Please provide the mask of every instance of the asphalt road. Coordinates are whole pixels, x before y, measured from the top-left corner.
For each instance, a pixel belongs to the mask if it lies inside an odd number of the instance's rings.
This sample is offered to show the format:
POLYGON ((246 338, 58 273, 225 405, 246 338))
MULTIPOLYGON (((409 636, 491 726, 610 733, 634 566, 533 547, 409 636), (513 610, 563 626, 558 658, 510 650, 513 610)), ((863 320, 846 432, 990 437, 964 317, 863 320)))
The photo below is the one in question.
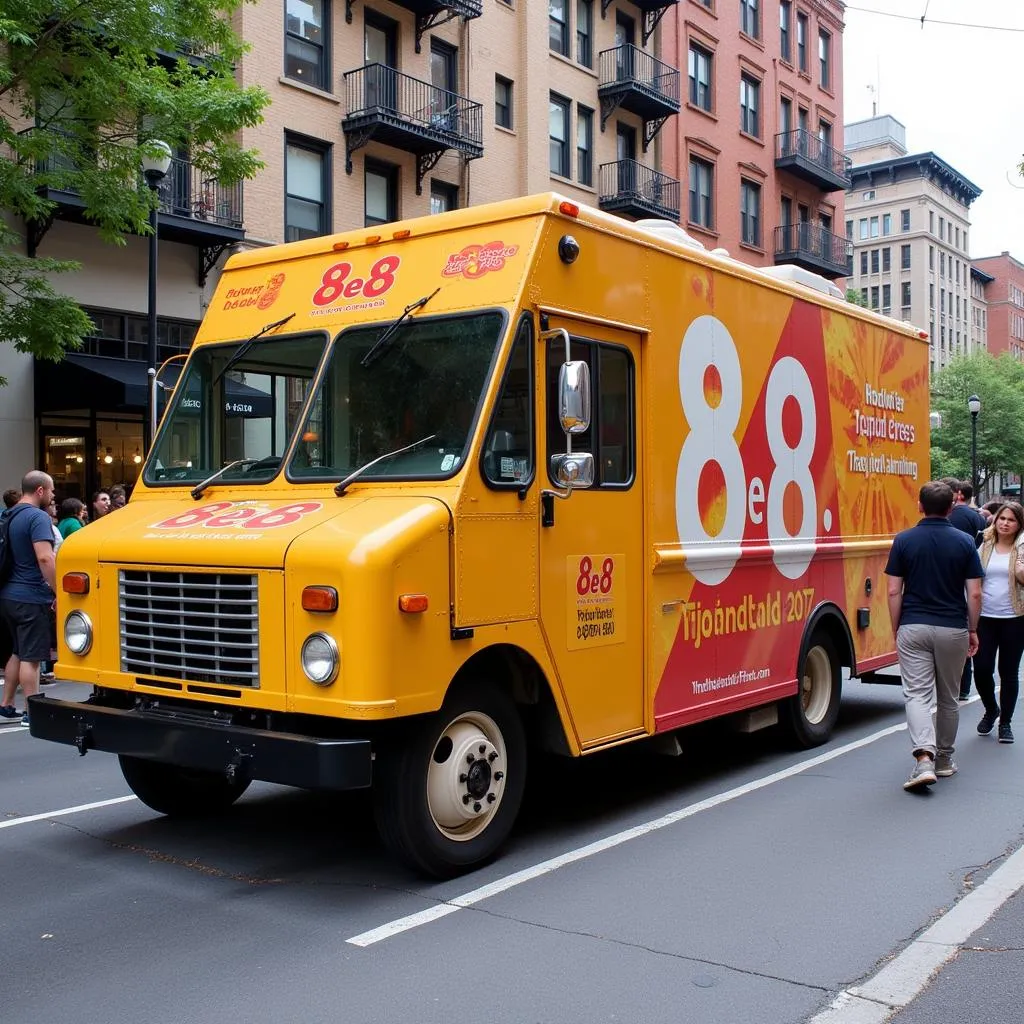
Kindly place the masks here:
MULTIPOLYGON (((787 750, 773 732, 738 737, 715 725, 683 733, 684 755, 671 758, 636 745, 577 762, 550 758, 532 765, 524 813, 502 858, 467 877, 444 883, 424 882, 387 858, 377 839, 365 795, 318 795, 264 785, 253 786, 229 814, 212 823, 175 822, 156 815, 129 795, 113 757, 36 741, 17 725, 0 726, 0 844, 6 891, 0 916, 0 1018, 7 1024, 63 1020, 84 1024, 159 1019, 170 1024, 222 1022, 548 1024, 618 1021, 680 1024, 780 1024, 809 1021, 889 964, 905 962, 928 927, 977 890, 1024 843, 1024 745, 1008 747, 974 735, 978 703, 964 709, 957 757, 962 772, 921 796, 901 790, 911 763, 898 688, 851 683, 833 742, 812 752, 787 750)), ((1022 1019, 1013 979, 1019 976, 1024 917, 1011 899, 963 945, 964 951, 896 1018, 897 1024, 942 1019, 1001 1021, 1022 1019)), ((85 696, 74 684, 56 684, 54 696, 85 696)), ((852 1011, 834 1021, 858 1023, 852 1011)))

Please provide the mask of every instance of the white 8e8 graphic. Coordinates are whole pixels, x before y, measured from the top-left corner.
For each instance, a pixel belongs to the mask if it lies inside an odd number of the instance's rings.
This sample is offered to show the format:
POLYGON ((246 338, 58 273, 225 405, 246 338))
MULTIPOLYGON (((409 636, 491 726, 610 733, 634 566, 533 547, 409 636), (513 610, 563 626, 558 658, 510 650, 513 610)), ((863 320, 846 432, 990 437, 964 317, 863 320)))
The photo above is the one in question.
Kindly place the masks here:
MULTIPOLYGON (((736 436, 742 404, 742 372, 736 345, 726 326, 714 316, 704 315, 692 321, 682 340, 679 357, 679 394, 689 430, 680 452, 676 476, 676 523, 682 542, 713 543, 718 550, 712 561, 703 552, 698 565, 688 561, 688 569, 699 582, 711 586, 722 583, 731 573, 738 559, 747 517, 756 524, 764 520, 765 486, 761 477, 753 476, 748 483, 736 436), (707 532, 700 512, 699 481, 706 464, 713 461, 720 467, 725 485, 725 512, 721 529, 713 536, 707 532), (721 382, 721 399, 715 406, 709 403, 704 386, 706 372, 713 366, 721 382)), ((774 467, 767 489, 767 530, 776 568, 788 578, 796 579, 806 571, 813 556, 817 517, 816 488, 809 468, 816 440, 816 414, 813 390, 805 368, 794 358, 786 355, 775 363, 768 378, 765 408, 767 440, 774 467), (788 534, 784 516, 784 499, 789 485, 798 487, 803 508, 797 535, 788 534), (800 412, 801 434, 794 448, 789 445, 783 431, 783 408, 788 398, 795 400, 800 412), (797 548, 792 543, 798 537, 802 542, 797 548)))

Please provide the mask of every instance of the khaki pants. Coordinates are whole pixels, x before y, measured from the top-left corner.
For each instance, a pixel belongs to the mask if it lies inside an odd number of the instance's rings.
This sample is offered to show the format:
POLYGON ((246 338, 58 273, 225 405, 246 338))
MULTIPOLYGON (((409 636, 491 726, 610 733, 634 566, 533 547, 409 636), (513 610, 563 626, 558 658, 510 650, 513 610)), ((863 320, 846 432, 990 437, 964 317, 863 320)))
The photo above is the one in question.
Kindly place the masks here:
POLYGON ((968 629, 915 624, 898 627, 896 641, 912 752, 926 752, 935 758, 936 754, 953 755, 959 716, 959 687, 968 647, 968 629), (934 721, 930 709, 934 702, 937 710, 934 721))

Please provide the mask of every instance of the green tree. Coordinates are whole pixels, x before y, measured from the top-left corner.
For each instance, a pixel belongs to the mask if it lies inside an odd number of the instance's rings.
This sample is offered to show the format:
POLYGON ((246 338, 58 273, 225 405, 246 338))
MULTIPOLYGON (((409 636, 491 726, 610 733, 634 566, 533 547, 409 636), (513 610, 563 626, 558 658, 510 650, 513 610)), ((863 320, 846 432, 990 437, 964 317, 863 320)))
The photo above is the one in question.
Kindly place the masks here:
POLYGON ((851 303, 867 309, 867 303, 863 298, 859 290, 854 288, 847 288, 845 296, 846 300, 851 303))
POLYGON ((932 478, 950 475, 965 479, 970 479, 972 427, 968 403, 969 396, 976 394, 982 402, 977 422, 977 462, 980 485, 996 472, 1020 472, 1024 464, 1024 366, 1006 353, 996 358, 985 352, 956 359, 935 375, 932 385, 932 411, 940 413, 942 425, 931 432, 932 478))
POLYGON ((234 69, 244 50, 229 22, 243 0, 20 0, 0 8, 0 205, 7 215, 0 219, 0 340, 41 358, 59 360, 67 348, 77 348, 92 325, 82 309, 54 285, 53 277, 79 268, 78 263, 24 256, 20 228, 28 222, 47 222, 56 204, 46 196, 46 188, 79 195, 86 219, 94 223, 105 242, 122 246, 128 233, 149 234, 148 213, 158 197, 145 186, 139 169, 143 154, 156 154, 155 140, 189 152, 190 161, 206 175, 228 185, 253 176, 262 165, 254 151, 241 148, 236 139, 241 128, 258 124, 269 98, 261 88, 238 86, 234 69))

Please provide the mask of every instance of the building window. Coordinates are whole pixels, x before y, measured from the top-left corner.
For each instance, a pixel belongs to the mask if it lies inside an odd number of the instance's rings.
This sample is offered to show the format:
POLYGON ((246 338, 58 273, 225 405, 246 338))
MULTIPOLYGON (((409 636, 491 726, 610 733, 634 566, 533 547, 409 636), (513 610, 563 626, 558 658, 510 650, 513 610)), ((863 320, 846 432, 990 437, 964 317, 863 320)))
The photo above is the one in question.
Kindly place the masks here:
POLYGON ((945 219, 940 215, 938 219, 939 225, 938 235, 941 241, 944 235, 945 219))
POLYGON ((830 89, 831 85, 831 62, 830 58, 831 42, 831 35, 827 32, 823 30, 819 30, 819 51, 820 83, 822 88, 826 89, 830 89))
POLYGON ((955 229, 955 245, 958 250, 960 247, 960 230, 958 226, 955 229))
POLYGON ((553 174, 568 178, 571 172, 569 154, 569 115, 570 101, 553 93, 549 97, 549 170, 553 174))
POLYGON ((929 270, 934 271, 934 247, 929 244, 929 270))
POLYGON ((792 129, 792 102, 789 98, 783 97, 780 100, 780 119, 779 130, 785 137, 792 129))
POLYGON ((890 272, 891 268, 891 250, 889 246, 882 249, 882 273, 890 272))
MULTIPOLYGON (((929 211, 929 232, 934 234, 935 224, 935 216, 934 211, 929 211)), ((909 216, 909 209, 907 213, 909 216)))
POLYGON ((758 6, 758 0, 740 0, 741 16, 741 31, 751 38, 756 39, 760 39, 760 22, 758 6))
POLYGON ((860 256, 860 271, 861 275, 866 276, 868 273, 868 262, 869 254, 867 249, 861 251, 860 256))
POLYGON ((891 284, 884 284, 882 287, 882 312, 887 315, 889 315, 891 311, 891 284))
POLYGON ((437 180, 431 180, 430 214, 433 215, 458 209, 458 186, 437 180))
POLYGON ((287 0, 285 15, 285 76, 320 89, 330 90, 330 75, 328 66, 327 27, 330 23, 330 11, 329 0, 287 0))
POLYGON ((513 128, 513 82, 499 75, 495 75, 495 121, 496 125, 509 129, 513 128))
POLYGON ((689 221, 710 230, 713 226, 713 165, 697 157, 691 157, 689 163, 689 221))
POLYGON ((911 302, 911 282, 903 282, 901 286, 901 306, 904 311, 910 310, 911 302))
POLYGON ((741 114, 740 129, 747 134, 759 138, 759 82, 745 75, 741 75, 740 96, 741 114))
POLYGON ((868 229, 868 222, 867 218, 859 218, 859 236, 860 240, 865 240, 869 238, 868 229))
POLYGON ((904 209, 900 211, 901 223, 901 231, 906 232, 910 231, 910 209, 904 209))
POLYGON ((870 290, 870 308, 877 310, 879 309, 879 294, 880 290, 878 286, 872 286, 870 290))
POLYGON ((577 104, 577 176, 579 184, 589 186, 593 185, 593 110, 577 104))
POLYGON ((391 222, 397 219, 398 170, 395 166, 375 161, 367 160, 365 164, 365 191, 364 224, 368 226, 391 222))
POLYGON ((853 240, 854 225, 854 221, 851 219, 846 219, 846 236, 848 240, 853 240))
POLYGON ((782 196, 780 203, 780 221, 783 226, 788 226, 792 224, 792 199, 787 196, 782 196))
POLYGON ((791 27, 792 5, 790 0, 781 0, 780 7, 780 50, 782 59, 788 63, 791 62, 791 27))
POLYGON ((870 218, 870 237, 875 238, 879 237, 879 217, 874 216, 870 218))
POLYGON ((808 18, 805 14, 797 13, 797 47, 798 69, 803 72, 808 72, 807 37, 808 31, 808 18))
POLYGON ((286 140, 285 192, 285 241, 294 241, 326 234, 330 229, 327 202, 329 175, 329 157, 330 147, 326 144, 317 144, 312 140, 300 141, 290 138, 286 140))
POLYGON ((761 189, 760 185, 741 179, 741 241, 746 244, 757 247, 761 244, 760 210, 761 206, 761 189))
POLYGON ((882 236, 889 236, 892 232, 892 215, 887 213, 882 215, 882 236))
POLYGON ((946 255, 944 252, 940 252, 940 277, 944 278, 946 275, 946 255))
POLYGON ((577 0, 576 32, 577 44, 577 63, 588 68, 593 67, 592 46, 591 42, 593 31, 593 5, 592 0, 577 0))
POLYGON ((712 65, 712 54, 696 44, 691 42, 689 48, 688 60, 689 64, 689 99, 690 103, 707 111, 712 111, 711 71, 712 65))
POLYGON ((549 0, 548 6, 549 10, 549 47, 551 51, 567 56, 569 55, 568 21, 567 0, 549 0))
POLYGON ((866 308, 868 307, 869 299, 869 291, 867 287, 863 287, 861 290, 861 305, 866 308))
POLYGON ((823 153, 827 159, 832 146, 832 136, 833 130, 832 125, 828 122, 823 120, 819 120, 819 127, 818 131, 819 139, 823 147, 823 153))
POLYGON ((901 269, 910 269, 911 265, 911 247, 908 243, 904 245, 901 245, 901 269))
POLYGON ((870 254, 871 258, 871 273, 875 274, 879 273, 880 267, 880 251, 877 249, 872 249, 870 254))

